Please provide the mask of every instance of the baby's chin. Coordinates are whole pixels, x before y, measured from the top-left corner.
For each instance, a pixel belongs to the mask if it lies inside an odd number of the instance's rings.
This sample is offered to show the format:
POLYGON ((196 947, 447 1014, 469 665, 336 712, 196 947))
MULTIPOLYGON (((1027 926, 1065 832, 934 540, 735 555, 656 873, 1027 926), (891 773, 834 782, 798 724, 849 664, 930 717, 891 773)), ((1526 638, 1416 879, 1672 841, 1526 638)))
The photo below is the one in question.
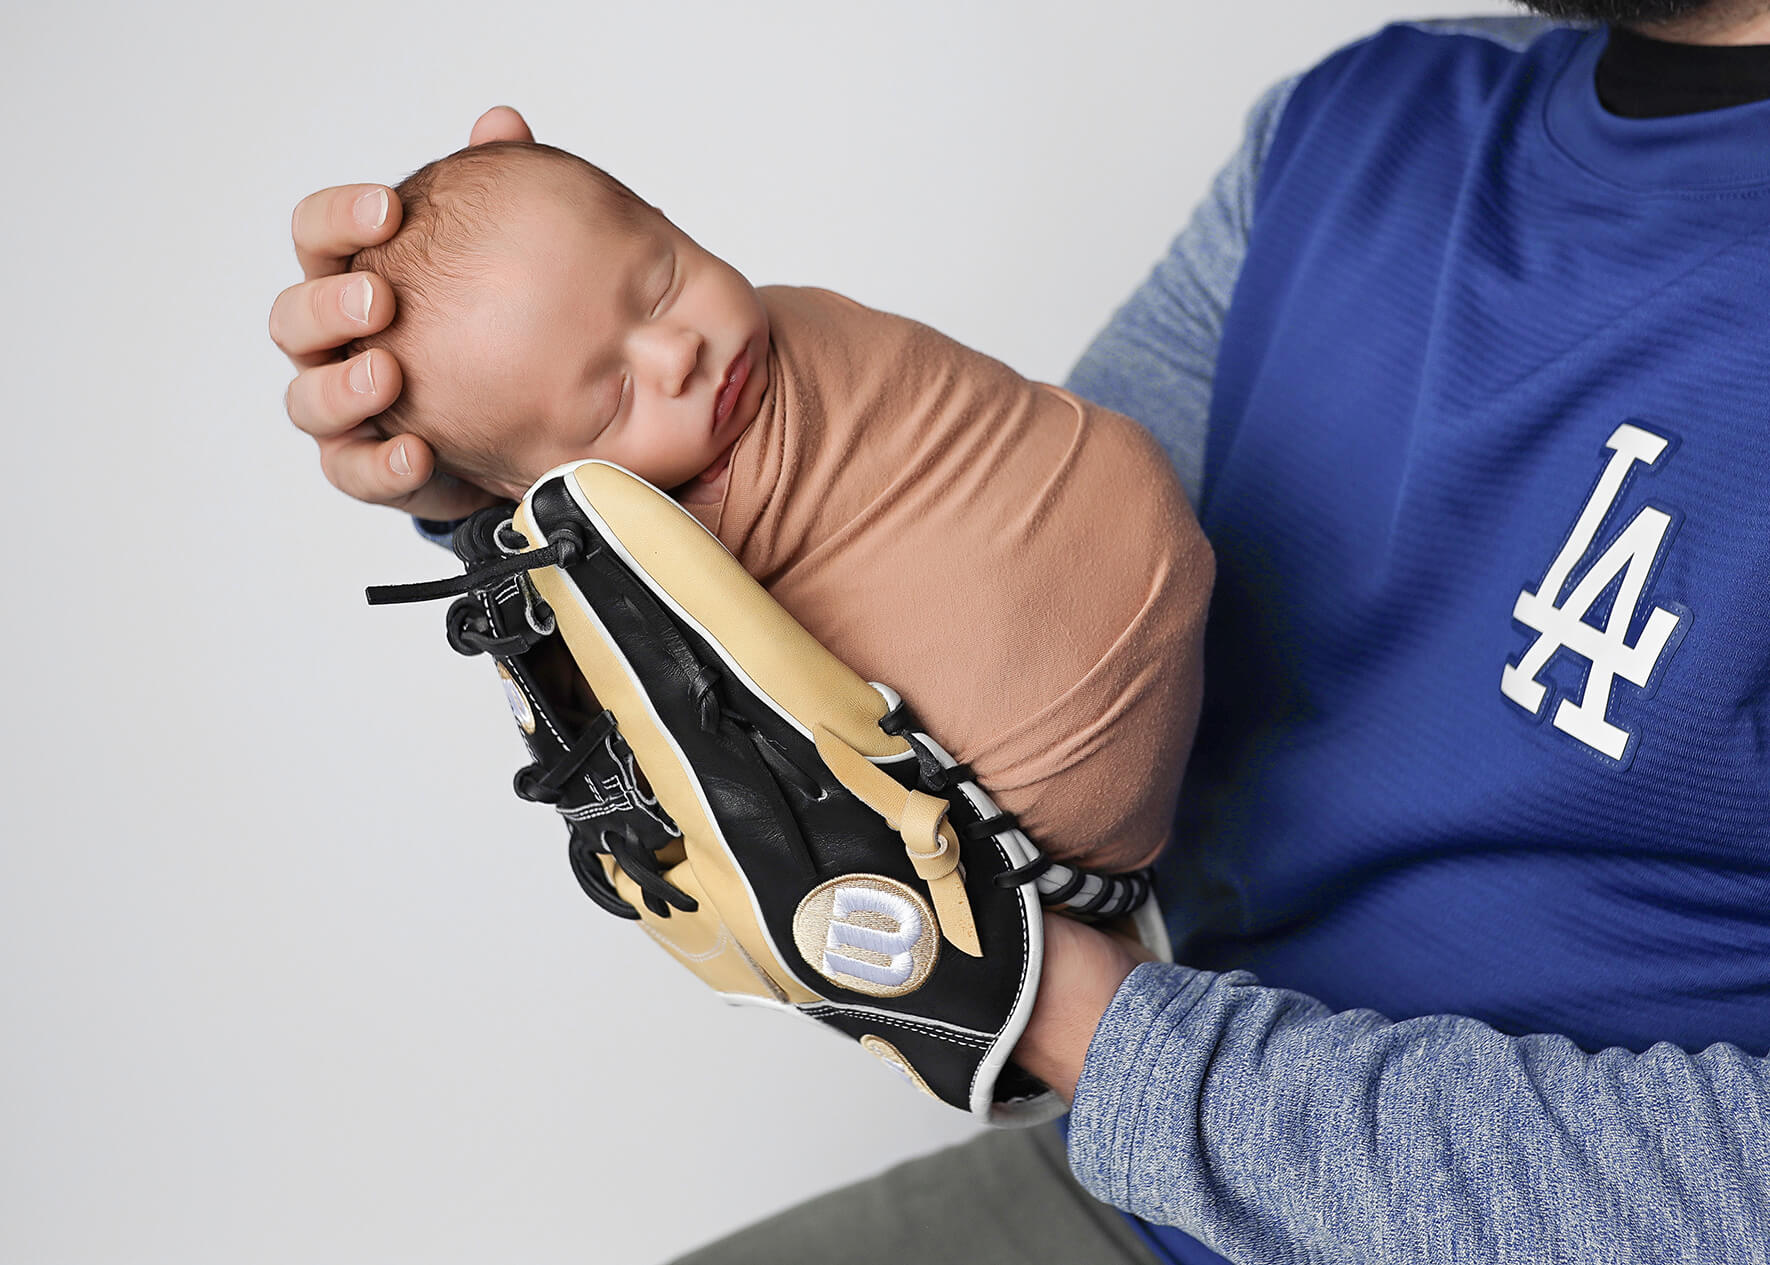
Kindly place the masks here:
POLYGON ((735 441, 707 469, 672 491, 672 495, 683 504, 715 504, 724 498, 728 482, 731 459, 735 441))

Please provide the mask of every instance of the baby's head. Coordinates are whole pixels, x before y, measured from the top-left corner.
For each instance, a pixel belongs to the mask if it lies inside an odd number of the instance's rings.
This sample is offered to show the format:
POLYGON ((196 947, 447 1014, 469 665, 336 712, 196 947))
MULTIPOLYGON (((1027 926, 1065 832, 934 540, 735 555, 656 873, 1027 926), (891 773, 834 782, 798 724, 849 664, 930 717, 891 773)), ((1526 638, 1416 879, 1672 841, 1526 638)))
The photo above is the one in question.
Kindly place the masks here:
POLYGON ((590 456, 613 461, 668 490, 718 470, 733 443, 756 415, 767 381, 768 319, 754 288, 734 269, 704 250, 625 186, 578 157, 544 144, 496 142, 467 148, 421 168, 396 187, 405 217, 389 241, 356 253, 350 270, 376 272, 393 286, 398 311, 387 329, 349 344, 347 355, 384 346, 403 367, 403 390, 393 406, 373 420, 385 434, 416 434, 435 450, 439 469, 502 495, 518 498, 546 469, 590 456))

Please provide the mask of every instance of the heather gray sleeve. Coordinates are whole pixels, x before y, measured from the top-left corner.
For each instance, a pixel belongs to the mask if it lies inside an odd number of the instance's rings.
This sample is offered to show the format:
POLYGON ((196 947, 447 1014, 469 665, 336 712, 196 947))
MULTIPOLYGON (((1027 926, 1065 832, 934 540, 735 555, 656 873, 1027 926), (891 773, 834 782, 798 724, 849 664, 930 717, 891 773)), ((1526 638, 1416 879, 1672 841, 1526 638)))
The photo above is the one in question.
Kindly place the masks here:
POLYGON ((446 520, 429 520, 413 517, 411 521, 418 535, 431 543, 447 548, 452 548, 453 531, 466 519, 446 520))
POLYGON ((1143 283, 1111 318, 1074 367, 1065 385, 1076 394, 1140 421, 1165 447, 1194 506, 1198 500, 1213 381, 1223 323, 1245 253, 1259 171, 1296 80, 1292 78, 1271 89, 1250 112, 1242 146, 1216 178, 1211 191, 1143 283))
POLYGON ((1438 1016, 1393 1023, 1370 1011, 1335 1012, 1300 994, 1264 987, 1245 972, 1214 974, 1161 965, 1139 967, 1120 990, 1095 1035, 1071 1120, 1070 1159, 1078 1178, 1096 1196, 1154 1222, 1178 1226, 1235 1261, 1447 1265, 1454 1262, 1770 1262, 1770 1066, 1729 1044, 1691 1054, 1665 1043, 1638 1054, 1616 1048, 1589 1055, 1561 1036, 1508 1037, 1468 1017, 1438 1016))

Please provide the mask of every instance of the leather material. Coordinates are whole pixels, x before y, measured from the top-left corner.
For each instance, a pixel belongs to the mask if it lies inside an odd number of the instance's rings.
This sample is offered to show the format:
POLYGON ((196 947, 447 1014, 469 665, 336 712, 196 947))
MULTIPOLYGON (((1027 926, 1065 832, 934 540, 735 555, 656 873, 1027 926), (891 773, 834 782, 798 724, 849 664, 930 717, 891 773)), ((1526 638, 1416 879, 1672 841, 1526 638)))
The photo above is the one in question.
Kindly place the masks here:
MULTIPOLYGON (((916 753, 905 739, 877 727, 896 697, 861 680, 801 630, 694 519, 665 496, 619 468, 594 461, 554 472, 535 485, 513 516, 536 549, 567 534, 583 543, 575 561, 526 573, 557 623, 557 631, 521 653, 502 658, 541 718, 526 737, 543 767, 570 746, 576 715, 556 697, 572 688, 558 672, 561 647, 588 686, 576 713, 612 712, 617 728, 574 772, 558 806, 572 827, 574 859, 587 855, 653 936, 715 989, 732 998, 788 1005, 849 1035, 885 1041, 935 1097, 994 1123, 1031 1123, 1058 1114, 1060 1103, 1006 1063, 1030 1012, 1043 952, 1038 901, 1030 882, 1002 887, 994 879, 1037 855, 1016 832, 960 844, 964 827, 996 812, 981 790, 948 789, 930 797, 916 753), (847 875, 878 875, 922 894, 951 939, 919 985, 894 997, 843 985, 797 947, 794 916, 812 889, 847 875), (878 782, 894 783, 905 830, 856 796, 819 754, 811 732, 826 727, 878 782), (960 864, 916 863, 906 846, 912 828, 947 842, 960 864), (645 897, 650 867, 692 908, 645 897), (634 863, 633 840, 650 853, 650 865, 634 863), (629 833, 627 859, 619 855, 621 831, 629 833), (643 776, 621 776, 628 760, 643 776)), ((860 909, 828 931, 829 953, 858 959, 889 984, 903 927, 863 892, 860 909)), ((517 590, 503 601, 508 625, 523 594, 517 590)))

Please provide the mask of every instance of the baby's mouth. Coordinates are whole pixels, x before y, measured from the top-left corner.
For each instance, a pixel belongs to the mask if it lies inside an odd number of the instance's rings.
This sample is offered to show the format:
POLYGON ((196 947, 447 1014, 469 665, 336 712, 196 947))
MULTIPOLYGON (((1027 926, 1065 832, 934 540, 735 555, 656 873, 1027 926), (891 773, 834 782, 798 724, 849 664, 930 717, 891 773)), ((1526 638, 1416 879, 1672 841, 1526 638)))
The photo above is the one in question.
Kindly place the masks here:
POLYGON ((731 415, 740 397, 751 371, 751 358, 747 348, 738 355, 727 369, 716 397, 712 429, 716 431, 731 415))

